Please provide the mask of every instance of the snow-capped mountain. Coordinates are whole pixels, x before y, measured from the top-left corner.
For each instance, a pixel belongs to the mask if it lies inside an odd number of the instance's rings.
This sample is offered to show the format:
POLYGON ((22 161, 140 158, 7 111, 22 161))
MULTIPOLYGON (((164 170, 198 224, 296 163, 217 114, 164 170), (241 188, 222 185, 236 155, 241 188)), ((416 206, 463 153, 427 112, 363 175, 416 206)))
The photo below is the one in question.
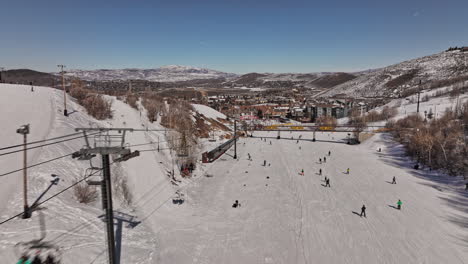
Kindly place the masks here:
POLYGON ((209 69, 187 66, 169 65, 158 68, 150 69, 126 68, 128 69, 109 69, 87 70, 69 70, 66 75, 86 80, 93 81, 125 80, 141 80, 166 82, 184 81, 198 79, 208 79, 231 78, 237 76, 236 74, 223 72, 209 69))
POLYGON ((406 61, 386 67, 370 71, 360 75, 356 78, 335 86, 323 96, 332 96, 338 94, 345 94, 349 96, 363 96, 367 97, 378 96, 396 96, 397 93, 405 89, 417 86, 421 80, 422 84, 430 84, 434 82, 462 76, 468 75, 468 52, 456 51, 447 51, 428 56, 406 61))

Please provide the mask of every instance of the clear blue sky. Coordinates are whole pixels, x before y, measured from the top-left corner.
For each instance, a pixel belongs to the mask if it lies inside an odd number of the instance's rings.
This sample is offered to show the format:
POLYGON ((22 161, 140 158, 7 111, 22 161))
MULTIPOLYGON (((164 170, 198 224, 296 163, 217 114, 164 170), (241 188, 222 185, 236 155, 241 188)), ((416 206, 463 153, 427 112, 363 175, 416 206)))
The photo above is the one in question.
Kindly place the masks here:
POLYGON ((293 1, 259 0, 205 1, 201 0, 181 1, 101 0, 45 1, 0 0, 0 65, 9 68, 28 68, 44 71, 57 71, 56 64, 65 64, 68 68, 81 69, 114 68, 151 68, 172 64, 206 67, 229 72, 241 73, 254 72, 305 72, 328 71, 353 71, 385 66, 405 60, 439 52, 451 46, 468 45, 468 0, 435 0, 397 0, 293 1))

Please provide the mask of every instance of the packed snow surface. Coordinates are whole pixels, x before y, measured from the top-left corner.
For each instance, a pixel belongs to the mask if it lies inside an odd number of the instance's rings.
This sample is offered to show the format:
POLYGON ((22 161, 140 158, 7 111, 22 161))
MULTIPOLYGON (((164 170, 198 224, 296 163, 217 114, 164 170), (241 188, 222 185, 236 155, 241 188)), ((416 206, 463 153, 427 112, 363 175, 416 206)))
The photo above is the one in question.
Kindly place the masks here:
MULTIPOLYGON (((281 135, 286 139, 276 140, 276 132, 266 133, 256 133, 257 138, 242 139, 239 143, 239 160, 232 160, 232 151, 213 164, 208 165, 207 174, 213 177, 205 177, 187 191, 190 201, 177 212, 165 209, 162 213, 171 223, 171 228, 161 227, 159 234, 161 242, 169 248, 159 254, 162 263, 466 263, 466 233, 463 229, 463 223, 457 223, 460 216, 466 217, 466 213, 448 205, 453 200, 462 199, 466 203, 466 198, 460 195, 455 187, 438 190, 430 177, 444 177, 431 175, 425 171, 412 171, 402 157, 402 149, 391 144, 388 138, 377 136, 361 146, 352 146, 342 143, 343 136, 327 133, 318 135, 319 142, 289 140, 291 136, 298 139, 299 133, 281 135), (367 219, 358 215, 363 204, 367 206, 367 219), (324 187, 324 176, 330 178, 331 188, 324 187), (403 203, 402 211, 394 209, 399 198, 403 203), (231 208, 236 199, 241 204, 241 208, 231 208), (398 180, 396 185, 390 184, 393 176, 398 180), (326 163, 319 164, 319 158, 327 158, 326 163), (383 147, 383 153, 375 152, 378 147, 383 147), (266 142, 261 140, 262 135, 268 138, 266 142), (350 174, 345 174, 346 168, 350 168, 350 174), (247 159, 248 153, 252 156, 252 161, 247 159), (321 167, 323 175, 317 175, 321 167), (262 166, 265 159, 267 166, 262 166), (299 174, 304 169, 304 176, 299 174)), ((311 136, 303 134, 303 139, 311 136)))
POLYGON ((205 117, 217 120, 218 118, 222 119, 226 119, 226 116, 223 114, 219 112, 208 106, 199 104, 192 104, 192 105, 197 112, 204 115, 205 117))

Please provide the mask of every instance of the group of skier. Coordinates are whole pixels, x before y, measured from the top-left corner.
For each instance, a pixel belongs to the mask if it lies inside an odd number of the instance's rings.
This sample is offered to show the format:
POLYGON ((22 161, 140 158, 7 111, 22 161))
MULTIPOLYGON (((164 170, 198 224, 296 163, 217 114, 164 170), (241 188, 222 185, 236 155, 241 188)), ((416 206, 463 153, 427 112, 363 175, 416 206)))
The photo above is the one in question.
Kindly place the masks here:
MULTIPOLYGON (((361 208, 361 212, 358 216, 365 217, 366 217, 366 206, 363 204, 361 208)), ((325 183, 324 187, 327 187, 331 188, 330 179, 326 175, 324 179, 325 183)), ((399 210, 401 210, 402 202, 400 199, 397 202, 397 207, 395 207, 399 210)), ((232 207, 235 208, 240 207, 240 203, 236 200, 232 207)), ((301 170, 299 174, 300 175, 304 176, 305 174, 304 169, 301 169, 301 170)), ((396 184, 396 177, 394 176, 392 180, 391 184, 396 184)), ((346 174, 350 175, 350 168, 346 168, 346 174)), ((322 168, 319 168, 319 170, 318 174, 322 176, 322 168)), ((250 153, 248 153, 248 160, 252 160, 251 157, 250 153)), ((264 159, 263 165, 264 167, 268 163, 264 159)), ((328 153, 328 157, 332 156, 331 155, 331 151, 329 149, 328 153)), ((326 163, 326 156, 324 156, 323 159, 323 163, 326 163)), ((322 164, 322 158, 319 158, 319 164, 322 164)), ((266 139, 261 138, 261 140, 266 142, 266 139)), ((381 152, 381 148, 379 148, 378 152, 381 152)), ((298 139, 296 143, 300 143, 298 139)), ((468 183, 467 185, 467 190, 468 188, 468 183)), ((299 139, 301 138, 300 136, 299 139)), ((271 140, 270 143, 271 145, 271 140)))
MULTIPOLYGON (((364 204, 361 208, 361 212, 359 215, 362 217, 366 217, 366 207, 364 204)), ((329 178, 326 176, 325 175, 324 182, 325 180, 325 185, 322 186, 327 187, 331 188, 330 182, 330 178, 329 178)), ((399 210, 401 210, 402 202, 400 199, 397 202, 397 207, 395 207, 399 210)), ((396 184, 396 178, 394 175, 391 184, 396 184)), ((319 168, 319 170, 318 175, 322 175, 322 168, 319 168)), ((346 174, 350 174, 350 168, 347 168, 346 170, 346 174)), ((323 159, 319 158, 319 163, 322 164, 322 160, 323 159)), ((328 156, 331 156, 331 151, 328 151, 328 156)), ((326 163, 326 157, 324 157, 323 160, 324 163, 326 163)), ((302 170, 302 175, 304 175, 304 170, 302 170)), ((382 149, 379 149, 379 153, 381 150, 382 149)), ((468 183, 467 185, 467 190, 468 188, 468 183)))

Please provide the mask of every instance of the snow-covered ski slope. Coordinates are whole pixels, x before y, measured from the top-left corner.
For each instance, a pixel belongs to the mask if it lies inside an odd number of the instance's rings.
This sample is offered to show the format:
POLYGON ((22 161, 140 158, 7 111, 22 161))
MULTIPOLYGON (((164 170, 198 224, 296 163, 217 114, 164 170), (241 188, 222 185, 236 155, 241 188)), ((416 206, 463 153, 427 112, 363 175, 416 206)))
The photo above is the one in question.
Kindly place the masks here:
MULTIPOLYGON (((300 133, 283 133, 281 141, 276 139, 276 133, 256 133, 254 138, 242 138, 238 145, 238 160, 233 160, 232 149, 212 164, 199 164, 193 178, 180 180, 179 186, 172 185, 166 173, 173 168, 168 150, 141 152, 141 156, 118 165, 113 163, 113 174, 126 176, 133 198, 131 204, 126 206, 118 192, 114 192, 114 210, 134 216, 139 223, 135 228, 123 227, 121 238, 121 263, 399 263, 466 263, 468 234, 464 229, 468 220, 468 199, 459 178, 448 177, 424 170, 415 171, 399 146, 383 135, 377 135, 357 147, 342 143, 346 134, 329 133, 317 134, 318 142, 290 140, 298 137, 300 133), (185 194, 186 200, 182 205, 171 203, 176 189, 185 194), (367 208, 367 218, 362 218, 356 214, 364 203, 367 208), (322 187, 324 176, 330 177, 331 188, 322 187), (393 208, 400 198, 404 207, 399 211, 393 208), (239 200, 241 208, 231 208, 235 200, 239 200), (317 159, 327 157, 327 163, 319 164, 317 159), (396 175, 397 185, 389 184, 396 175), (352 171, 349 175, 344 173, 348 167, 352 171), (321 167, 323 175, 316 175, 321 167), (298 175, 303 168, 306 175, 298 175), (269 137, 265 143, 260 137, 269 137), (381 146, 383 153, 375 152, 381 146), (246 160, 249 153, 253 161, 246 160), (262 166, 265 159, 268 166, 262 166)), ((88 116, 82 108, 73 102, 69 103, 69 112, 76 111, 67 118, 62 116, 63 95, 59 90, 37 87, 33 94, 27 86, 1 84, 0 89, 0 121, 4 124, 0 137, 0 147, 23 143, 16 130, 20 124, 31 123, 30 141, 73 133, 75 127, 104 126, 112 127, 161 128, 157 123, 150 125, 144 115, 122 102, 109 97, 113 101, 114 119, 99 122, 88 116)), ((104 223, 99 218, 102 213, 99 199, 89 206, 77 203, 71 190, 43 204, 45 228, 44 241, 59 247, 63 263, 107 263, 104 223)), ((29 169, 29 197, 30 203, 49 186, 52 173, 60 175, 61 181, 44 196, 44 199, 70 185, 76 177, 83 177, 84 171, 91 164, 68 157, 29 169)), ((16 219, 0 226, 0 263, 15 263, 21 247, 16 244, 41 238, 40 213, 35 211, 30 220, 16 219)), ((22 171, 0 177, 0 221, 22 210, 22 171)), ((29 152, 29 163, 33 164, 71 153, 83 146, 82 138, 29 152)), ((129 145, 142 144, 132 150, 156 149, 156 142, 166 140, 163 132, 136 132, 128 134, 129 145)), ((0 156, 0 174, 22 167, 22 153, 0 156)), ((302 133, 302 139, 310 139, 312 135, 302 133)), ((93 165, 100 166, 99 159, 93 159, 93 165)))
MULTIPOLYGON (((27 220, 15 219, 0 226, 0 251, 1 263, 15 263, 24 248, 22 244, 38 239, 59 249, 62 263, 107 263, 105 232, 104 224, 100 217, 103 213, 100 198, 90 205, 79 204, 73 195, 73 188, 47 202, 27 220), (46 231, 42 236, 41 227, 46 231)), ((156 144, 147 143, 161 141, 161 152, 142 152, 139 157, 121 164, 113 164, 111 167, 114 179, 114 211, 134 216, 136 222, 141 222, 134 228, 127 228, 125 222, 121 231, 116 230, 116 236, 121 253, 121 263, 155 263, 153 256, 158 247, 155 236, 148 221, 140 221, 138 209, 147 204, 163 201, 172 196, 174 191, 165 172, 169 157, 164 132, 136 132, 127 134, 127 142, 131 145, 139 144, 134 150, 154 149, 156 144), (123 177, 126 177, 133 196, 132 205, 126 205, 117 187, 123 177), (167 193, 161 192, 159 198, 147 193, 151 187, 155 190, 159 187, 166 188, 167 193)), ((122 102, 109 97, 113 102, 114 117, 112 120, 98 121, 87 115, 84 109, 72 101, 68 101, 69 118, 63 117, 63 93, 58 90, 45 87, 36 87, 32 93, 29 86, 0 84, 0 119, 2 123, 0 138, 0 147, 22 144, 22 136, 15 133, 20 125, 30 123, 31 129, 28 142, 75 133, 75 127, 125 127, 157 129, 161 128, 158 124, 150 125, 145 117, 122 102)), ((75 160, 68 156, 28 169, 28 189, 29 205, 47 189, 52 179, 51 174, 57 174, 60 179, 57 185, 53 185, 40 201, 46 199, 70 186, 77 179, 82 179, 85 175, 85 170, 91 166, 89 162, 75 160)), ((2 221, 22 211, 23 206, 22 179, 22 170, 14 173, 0 177, 0 220, 2 221)), ((84 138, 61 143, 28 151, 28 166, 69 154, 80 149, 84 144, 84 138)), ((0 156, 0 175, 23 167, 22 152, 0 156)), ((100 168, 100 158, 95 158, 92 165, 100 168)), ((42 250, 41 254, 47 254, 47 250, 42 250)), ((38 250, 28 251, 32 254, 38 250)), ((92 180, 99 180, 98 176, 92 180)))
MULTIPOLYGON (((466 219, 467 199, 461 195, 463 186, 436 182, 446 176, 431 175, 426 171, 414 171, 406 160, 400 147, 392 144, 388 138, 377 136, 361 146, 348 146, 341 141, 343 135, 325 133, 318 135, 319 142, 289 140, 292 135, 296 139, 300 133, 282 134, 289 139, 275 140, 276 133, 255 135, 271 137, 265 143, 258 138, 241 139, 239 146, 239 161, 232 160, 232 151, 206 169, 209 176, 201 179, 195 186, 188 188, 189 205, 184 206, 176 213, 170 208, 159 213, 171 220, 171 228, 162 228, 158 235, 165 250, 158 252, 161 263, 466 263, 466 241, 468 234, 461 219, 466 219), (367 219, 357 215, 363 203, 367 208, 367 219), (394 208, 399 198, 403 201, 403 209, 399 211, 394 208), (324 188, 324 175, 330 178, 331 188, 324 188), (239 200, 241 207, 236 209, 231 207, 235 200, 239 200), (317 159, 327 157, 327 163, 319 164, 317 159), (393 176, 398 180, 396 185, 390 184, 393 176), (375 152, 378 147, 384 148, 382 153, 375 152), (348 167, 352 172, 348 175, 344 173, 348 167), (320 168, 324 171, 322 176, 317 174, 320 168), (252 161, 247 160, 248 152, 252 157, 252 161), (305 176, 298 175, 303 168, 305 176), (332 156, 326 156, 330 149, 332 156), (262 166, 265 159, 268 166, 262 166)), ((303 138, 312 137, 304 133, 303 138)))

